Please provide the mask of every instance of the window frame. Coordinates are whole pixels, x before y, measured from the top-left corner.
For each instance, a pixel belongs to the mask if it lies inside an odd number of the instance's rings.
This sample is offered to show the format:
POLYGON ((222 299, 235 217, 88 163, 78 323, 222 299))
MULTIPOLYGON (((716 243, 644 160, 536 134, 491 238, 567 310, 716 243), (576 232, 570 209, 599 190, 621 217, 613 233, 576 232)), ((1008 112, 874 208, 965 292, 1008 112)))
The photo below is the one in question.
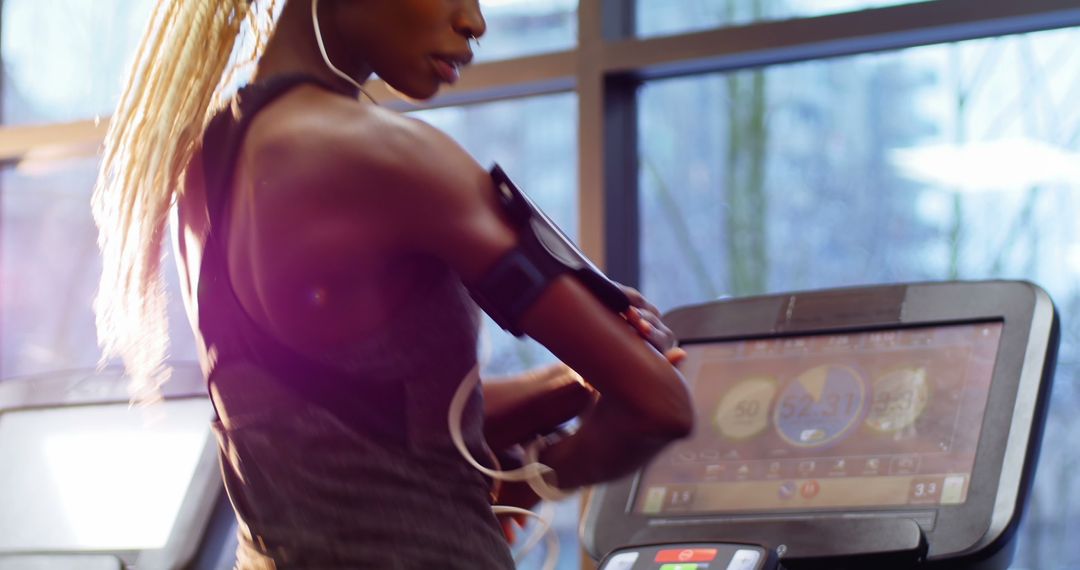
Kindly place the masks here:
MULTIPOLYGON (((565 92, 578 93, 578 239, 585 252, 618 281, 637 286, 640 276, 637 90, 644 81, 760 67, 1015 34, 1080 26, 1080 6, 1073 0, 938 0, 811 17, 800 17, 648 38, 635 37, 636 0, 580 0, 578 10, 578 44, 571 50, 475 64, 465 70, 459 83, 423 105, 400 102, 379 80, 370 84, 372 95, 387 106, 401 111, 481 103, 565 92)), ((66 159, 97 154, 107 127, 107 119, 89 120, 30 126, 0 126, 0 164, 11 165, 29 158, 66 159)))
MULTIPOLYGON (((635 0, 580 0, 578 11, 578 43, 575 49, 476 64, 465 70, 460 82, 424 104, 400 102, 379 80, 371 83, 371 93, 389 107, 403 111, 480 103, 572 91, 578 92, 578 186, 580 246, 616 279, 633 286, 639 282, 638 201, 637 89, 643 81, 743 69, 1030 32, 1080 26, 1080 6, 1073 0, 935 0, 812 17, 800 17, 649 38, 635 37, 635 0)), ((89 120, 33 126, 0 127, 0 163, 12 163, 43 154, 60 159, 97 153, 108 120, 89 120)))

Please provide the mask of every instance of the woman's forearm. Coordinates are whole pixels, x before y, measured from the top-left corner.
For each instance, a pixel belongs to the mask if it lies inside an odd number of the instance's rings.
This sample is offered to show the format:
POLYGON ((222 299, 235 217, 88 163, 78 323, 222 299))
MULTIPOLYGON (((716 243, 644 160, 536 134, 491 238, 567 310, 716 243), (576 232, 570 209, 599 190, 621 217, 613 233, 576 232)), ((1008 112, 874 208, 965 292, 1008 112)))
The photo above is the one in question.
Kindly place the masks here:
POLYGON ((687 435, 684 431, 667 431, 650 429, 638 418, 631 417, 624 408, 606 403, 601 399, 585 419, 580 429, 571 436, 547 448, 540 453, 540 462, 554 469, 554 475, 551 482, 564 489, 571 489, 618 478, 638 469, 670 443, 687 435))

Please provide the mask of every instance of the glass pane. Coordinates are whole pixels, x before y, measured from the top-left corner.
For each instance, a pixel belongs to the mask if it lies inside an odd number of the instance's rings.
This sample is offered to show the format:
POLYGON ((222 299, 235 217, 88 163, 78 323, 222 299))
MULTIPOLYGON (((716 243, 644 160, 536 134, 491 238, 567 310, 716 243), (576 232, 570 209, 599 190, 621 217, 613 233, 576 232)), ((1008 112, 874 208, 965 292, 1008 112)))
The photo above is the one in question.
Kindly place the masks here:
POLYGON ((893 5, 908 4, 927 0, 678 0, 636 0, 636 31, 639 36, 646 37, 678 34, 725 26, 736 26, 764 20, 775 20, 832 14, 893 5))
POLYGON ((3 0, 2 50, 5 74, 2 91, 4 124, 18 124, 69 121, 110 115, 120 94, 122 78, 128 67, 154 4, 145 0, 3 0))
MULTIPOLYGON (((91 304, 100 279, 101 263, 96 244, 97 232, 91 216, 89 201, 97 169, 97 159, 81 159, 62 162, 28 161, 0 172, 0 343, 0 379, 79 368, 94 368, 100 359, 91 304)), ((182 306, 176 272, 166 260, 166 273, 171 294, 169 310, 172 358, 192 361, 196 359, 194 340, 182 306)))
POLYGON ((480 46, 476 51, 476 61, 488 61, 574 49, 577 43, 577 16, 578 0, 481 0, 481 7, 487 23, 487 32, 480 40, 480 46))
MULTIPOLYGON (((574 240, 577 235, 577 95, 568 93, 478 105, 421 111, 413 114, 448 133, 486 167, 497 162, 518 185, 574 240)), ((515 339, 486 317, 481 342, 482 375, 487 380, 517 373, 555 362, 555 357, 535 341, 515 339)), ((577 533, 579 502, 574 500, 557 504, 554 526, 560 543, 559 569, 575 569, 580 566, 577 533)), ((535 553, 528 556, 519 567, 523 569, 541 568, 545 549, 537 546, 535 553)), ((522 543, 524 534, 519 534, 518 544, 522 543)))
POLYGON ((1074 476, 1080 453, 1071 442, 1080 437, 1080 391, 1071 380, 1077 376, 1080 322, 1068 317, 1080 310, 1080 152, 1080 92, 1080 28, 782 66, 760 70, 649 83, 640 93, 643 290, 664 310, 721 296, 887 282, 945 279, 1020 278, 1038 283, 1048 290, 1064 317, 1057 378, 1036 485, 1015 561, 1017 568, 1062 568, 1080 566, 1080 543, 1069 538, 1080 521, 1080 480, 1074 476))
MULTIPOLYGON (((110 115, 119 96, 123 78, 155 3, 142 0, 49 0, 4 0, 0 49, 3 54, 5 77, 2 87, 3 121, 8 124, 29 124, 78 120, 110 115)), ((477 61, 487 61, 573 49, 577 42, 577 0, 484 0, 482 6, 489 28, 476 52, 477 61)))

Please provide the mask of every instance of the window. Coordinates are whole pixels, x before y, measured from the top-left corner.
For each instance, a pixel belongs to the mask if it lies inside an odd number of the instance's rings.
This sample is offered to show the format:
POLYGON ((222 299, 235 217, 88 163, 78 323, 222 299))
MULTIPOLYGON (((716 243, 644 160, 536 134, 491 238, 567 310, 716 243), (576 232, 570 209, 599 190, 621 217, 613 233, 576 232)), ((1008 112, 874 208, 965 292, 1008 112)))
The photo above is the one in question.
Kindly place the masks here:
POLYGON ((1058 371, 1034 493, 1013 564, 1017 568, 1063 567, 1080 562, 1080 551, 1062 530, 1080 518, 1080 496, 1074 483, 1076 456, 1053 452, 1054 442, 1073 441, 1080 433, 1080 395, 1070 381, 1079 372, 1080 328, 1068 316, 1080 308, 1080 228, 1075 222, 1080 202, 1080 111, 1070 104, 1080 87, 1080 29, 1067 29, 727 73, 649 82, 640 92, 641 263, 643 291, 664 309, 731 295, 904 281, 1002 278, 1031 280, 1046 288, 1064 316, 1058 371))
MULTIPOLYGON (((0 171, 0 271, 3 278, 0 302, 0 379, 83 368, 93 369, 100 359, 91 304, 98 287, 101 265, 97 249, 97 232, 90 213, 89 202, 97 167, 96 158, 78 158, 64 161, 31 159, 0 171)), ((196 358, 195 345, 180 298, 177 278, 170 262, 166 262, 166 274, 171 292, 169 310, 172 359, 192 361, 196 358)))
POLYGON ((890 281, 961 278, 1024 277, 1044 284, 1060 303, 1072 295, 1080 266, 1073 262, 1080 238, 1068 208, 1080 183, 1080 156, 1080 113, 1067 103, 1078 84, 1077 30, 1063 30, 720 74, 646 83, 640 94, 642 253, 644 288, 666 307, 730 295, 890 281))
POLYGON ((118 99, 123 77, 133 59, 138 40, 150 16, 154 3, 140 0, 52 0, 48 2, 37 0, 3 0, 2 52, 4 65, 3 97, 3 122, 9 124, 60 122, 89 119, 110 114, 118 99))
POLYGON ((572 49, 577 43, 577 0, 482 0, 481 4, 488 27, 485 35, 480 40, 480 46, 476 51, 476 61, 491 61, 572 49))
MULTIPOLYGON (((417 115, 452 135, 485 166, 496 160, 617 278, 639 286, 664 309, 725 295, 875 282, 999 277, 1031 279, 1049 290, 1064 318, 1059 368, 1036 486, 1014 564, 1017 569, 1080 566, 1080 546, 1067 541, 1080 520, 1080 490, 1072 473, 1080 457, 1063 443, 1080 438, 1080 394, 1069 381, 1076 373, 1080 329, 1068 318, 1080 311, 1080 232, 1075 221, 1080 173, 1080 72, 1080 11, 1060 0, 1009 2, 949 0, 481 0, 490 27, 464 80, 417 115)), ((95 364, 98 356, 89 304, 99 275, 87 202, 96 164, 92 156, 48 160, 27 151, 82 143, 46 133, 40 146, 0 145, 0 208, 0 378, 95 364)), ((152 3, 139 0, 2 0, 3 119, 6 126, 91 120, 108 113, 152 3)), ((533 343, 513 339, 488 322, 486 373, 496 377, 550 361, 551 356, 533 343)), ((561 569, 578 568, 574 508, 563 507, 561 569)), ((173 302, 174 357, 194 358, 183 313, 173 302)))

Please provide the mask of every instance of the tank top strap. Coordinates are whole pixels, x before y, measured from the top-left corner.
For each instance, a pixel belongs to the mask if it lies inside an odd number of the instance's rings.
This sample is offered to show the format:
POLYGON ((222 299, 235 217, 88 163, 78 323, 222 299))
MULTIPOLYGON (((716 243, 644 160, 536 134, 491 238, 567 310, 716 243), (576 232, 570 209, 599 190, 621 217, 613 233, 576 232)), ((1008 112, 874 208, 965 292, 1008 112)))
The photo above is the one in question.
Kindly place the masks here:
POLYGON ((301 73, 292 73, 273 77, 261 82, 249 84, 241 88, 233 99, 231 106, 219 112, 209 123, 204 136, 204 173, 207 183, 209 217, 213 228, 221 228, 226 220, 225 211, 234 175, 235 165, 246 134, 256 115, 264 108, 297 86, 311 84, 346 95, 343 91, 315 76, 301 73))

